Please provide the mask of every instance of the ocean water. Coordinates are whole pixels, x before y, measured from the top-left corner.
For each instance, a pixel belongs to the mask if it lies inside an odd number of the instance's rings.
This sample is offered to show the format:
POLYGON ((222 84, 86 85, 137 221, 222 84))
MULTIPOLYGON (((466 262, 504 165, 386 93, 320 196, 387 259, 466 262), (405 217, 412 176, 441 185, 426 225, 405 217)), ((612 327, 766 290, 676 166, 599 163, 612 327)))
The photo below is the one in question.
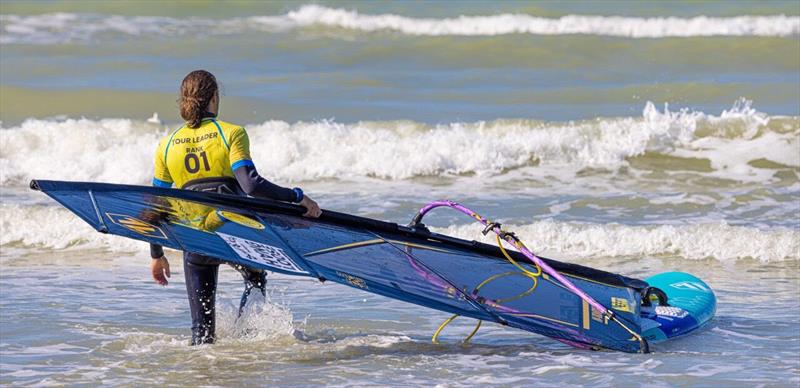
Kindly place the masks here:
MULTIPOLYGON (((794 2, 328 2, 178 2, 156 7, 150 2, 1 2, 0 15, 0 385, 230 385, 567 386, 798 386, 800 377, 800 3, 794 2), (147 244, 99 234, 27 184, 32 178, 148 184, 152 176, 152 155, 159 138, 180 124, 175 101, 181 77, 198 67, 213 71, 222 85, 221 119, 246 125, 258 171, 277 184, 302 187, 326 208, 405 224, 428 201, 451 198, 513 229, 535 253, 640 278, 666 271, 689 271, 707 282, 718 295, 717 316, 705 329, 686 337, 654 346, 650 355, 577 350, 539 335, 486 324, 467 347, 459 343, 475 322, 457 319, 442 335, 443 346, 430 344, 430 335, 448 315, 333 284, 272 275, 268 299, 254 301, 244 320, 234 319, 242 282, 232 269, 221 268, 218 304, 220 342, 213 346, 189 347, 189 318, 179 252, 168 252, 173 271, 169 287, 157 287, 149 277, 147 244)), ((439 211, 426 221, 438 232, 482 241, 481 228, 458 214, 439 211)))

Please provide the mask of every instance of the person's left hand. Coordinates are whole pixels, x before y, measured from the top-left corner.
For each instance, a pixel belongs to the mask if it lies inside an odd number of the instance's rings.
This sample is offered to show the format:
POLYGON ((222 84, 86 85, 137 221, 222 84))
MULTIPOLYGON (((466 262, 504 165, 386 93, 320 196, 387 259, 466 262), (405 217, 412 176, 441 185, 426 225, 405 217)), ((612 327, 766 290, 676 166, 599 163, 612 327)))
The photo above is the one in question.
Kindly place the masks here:
POLYGON ((318 218, 322 212, 318 205, 314 200, 307 196, 304 196, 299 205, 305 207, 307 211, 302 215, 306 217, 318 218))

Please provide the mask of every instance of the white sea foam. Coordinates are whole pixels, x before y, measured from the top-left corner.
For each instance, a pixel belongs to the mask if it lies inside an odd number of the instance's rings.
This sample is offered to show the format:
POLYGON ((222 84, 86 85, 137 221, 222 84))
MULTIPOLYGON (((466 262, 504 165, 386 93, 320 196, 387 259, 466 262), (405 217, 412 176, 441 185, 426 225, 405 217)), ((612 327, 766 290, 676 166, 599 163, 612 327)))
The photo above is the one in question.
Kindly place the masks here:
MULTIPOLYGON (((247 126, 254 160, 264 176, 284 184, 330 178, 345 179, 370 177, 391 180, 400 180, 423 176, 475 176, 483 181, 490 177, 508 175, 511 170, 534 166, 538 173, 570 179, 580 170, 588 168, 613 171, 629 165, 629 158, 654 153, 709 160, 714 170, 707 175, 742 181, 770 182, 776 169, 754 167, 749 162, 762 159, 793 167, 800 167, 800 120, 781 118, 789 125, 789 129, 773 130, 769 125, 773 118, 752 109, 748 103, 738 103, 736 108, 717 116, 686 110, 672 112, 665 108, 663 112, 648 102, 641 117, 608 118, 573 122, 545 122, 529 120, 500 120, 488 122, 454 123, 433 126, 405 121, 341 123, 330 121, 288 123, 279 120, 247 126)), ((155 145, 170 129, 155 123, 122 119, 66 119, 54 120, 30 119, 17 126, 0 129, 0 184, 20 187, 33 178, 142 184, 150 184, 155 145)))
POLYGON ((525 14, 501 14, 477 16, 459 16, 447 18, 416 18, 393 14, 366 14, 353 10, 312 5, 305 5, 285 14, 216 19, 194 17, 182 18, 71 13, 54 13, 34 15, 0 15, 1 34, 0 44, 55 44, 69 42, 88 42, 110 36, 171 36, 209 34, 271 33, 306 27, 323 27, 367 32, 390 31, 413 36, 438 36, 447 35, 470 36, 486 36, 510 34, 553 35, 579 34, 639 38, 714 36, 790 36, 800 34, 800 17, 783 15, 719 17, 698 16, 689 18, 667 17, 654 17, 650 18, 588 15, 568 15, 557 18, 548 18, 525 14))
POLYGON ((782 15, 770 16, 706 17, 681 18, 671 17, 644 18, 613 16, 569 15, 558 18, 545 18, 524 14, 504 14, 484 16, 462 16, 440 19, 407 17, 391 14, 370 15, 351 10, 308 5, 288 13, 287 17, 301 26, 312 25, 322 25, 366 31, 391 30, 410 35, 467 35, 471 36, 484 35, 523 34, 548 35, 580 34, 646 38, 726 35, 731 36, 785 36, 800 33, 800 18, 782 15))
POLYGON ((136 252, 145 251, 150 246, 143 242, 100 233, 64 208, 49 206, 26 206, 3 204, 0 208, 0 246, 20 245, 26 248, 43 249, 102 249, 114 252, 136 252))
MULTIPOLYGON (((544 220, 524 225, 507 225, 507 230, 512 230, 532 248, 537 252, 558 257, 643 257, 651 256, 676 257, 692 260, 713 259, 724 261, 750 258, 766 262, 773 261, 800 260, 800 231, 786 228, 774 228, 770 230, 761 230, 753 227, 733 226, 722 222, 685 225, 630 226, 615 224, 595 224, 544 220)), ((0 214, 0 224, 3 228, 0 243, 3 247, 16 246, 43 249, 101 249, 116 252, 140 252, 147 249, 147 243, 98 233, 66 210, 59 207, 37 206, 4 205, 0 214)), ((439 233, 494 244, 494 240, 481 234, 481 229, 472 224, 434 229, 439 233)))
POLYGON ((217 324, 218 332, 221 337, 230 337, 238 341, 252 342, 256 341, 261 342, 272 341, 279 339, 284 342, 293 340, 295 331, 300 327, 296 327, 291 310, 286 306, 269 300, 265 300, 254 292, 243 315, 239 318, 238 311, 239 306, 227 305, 222 305, 217 308, 218 319, 217 324))
MULTIPOLYGON (((741 226, 733 226, 723 222, 715 223, 701 223, 686 225, 633 226, 614 224, 593 224, 545 220, 525 225, 506 225, 505 230, 512 230, 524 241, 527 246, 544 255, 553 255, 559 257, 646 257, 650 256, 677 257, 692 260, 715 259, 721 261, 728 261, 740 259, 755 259, 763 262, 793 260, 800 260, 800 231, 786 228, 767 230, 741 226)), ((496 245, 494 237, 482 235, 481 229, 471 224, 434 229, 439 233, 496 245)))
POLYGON ((166 129, 155 124, 125 119, 111 119, 93 120, 85 119, 39 120, 26 120, 21 126, 7 129, 0 127, 0 184, 24 184, 33 177, 62 179, 138 183, 146 183, 151 179, 153 158, 156 144, 166 129))

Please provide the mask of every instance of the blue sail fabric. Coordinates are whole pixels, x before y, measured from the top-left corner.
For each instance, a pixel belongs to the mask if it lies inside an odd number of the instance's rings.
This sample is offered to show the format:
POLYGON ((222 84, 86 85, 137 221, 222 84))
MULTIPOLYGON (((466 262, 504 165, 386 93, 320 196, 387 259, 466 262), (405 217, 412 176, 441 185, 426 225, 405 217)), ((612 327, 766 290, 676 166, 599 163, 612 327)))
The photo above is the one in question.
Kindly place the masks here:
MULTIPOLYGON (((43 191, 99 231, 163 245, 171 248, 215 257, 229 262, 286 274, 329 280, 381 295, 455 314, 498 323, 552 337, 577 346, 633 352, 646 351, 640 342, 621 326, 612 322, 546 274, 533 277, 525 276, 493 247, 381 221, 328 211, 318 219, 302 218, 303 209, 295 205, 274 201, 155 187, 39 180, 31 183, 32 188, 43 191)), ((550 264, 593 298, 609 308, 635 332, 641 335, 640 292, 648 284, 640 280, 547 259, 550 264)))

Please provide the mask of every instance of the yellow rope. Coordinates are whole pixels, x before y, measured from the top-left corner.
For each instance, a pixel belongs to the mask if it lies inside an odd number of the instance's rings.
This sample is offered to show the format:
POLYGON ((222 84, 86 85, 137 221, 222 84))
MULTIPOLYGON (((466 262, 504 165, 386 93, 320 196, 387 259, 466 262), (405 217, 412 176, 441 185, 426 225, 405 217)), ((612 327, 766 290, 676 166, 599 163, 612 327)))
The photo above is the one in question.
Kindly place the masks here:
POLYGON ((514 272, 506 272, 491 276, 478 285, 475 289, 476 291, 485 285, 497 279, 508 276, 517 275, 526 277, 531 279, 533 282, 531 287, 525 291, 519 294, 512 297, 504 298, 500 298, 493 300, 497 303, 502 303, 511 301, 519 299, 528 295, 532 293, 538 284, 537 278, 526 273, 514 272))
MULTIPOLYGON (((516 262, 508 253, 503 246, 499 235, 495 235, 498 246, 505 258, 511 262, 521 272, 507 272, 494 275, 486 279, 475 288, 474 292, 476 292, 486 285, 497 279, 508 276, 517 275, 521 275, 530 278, 533 282, 532 286, 525 291, 515 296, 506 298, 495 299, 493 303, 503 303, 519 299, 531 294, 538 285, 538 281, 537 277, 542 274, 542 270, 539 266, 535 266, 538 271, 532 272, 526 269, 516 262)), ((445 327, 460 315, 455 314, 443 322, 436 330, 431 339, 434 344, 439 344, 438 337, 445 327)), ((483 321, 479 320, 472 332, 463 340, 464 344, 468 343, 478 331, 483 321)))
MULTIPOLYGON (((432 342, 439 345, 438 338, 441 332, 444 328, 446 326, 460 315, 456 314, 444 321, 438 328, 435 332, 432 338, 432 342)), ((478 320, 478 322, 472 331, 462 342, 463 344, 467 344, 474 336, 478 331, 482 324, 482 320, 478 320)))
POLYGON ((468 343, 472 338, 478 331, 481 326, 482 322, 482 320, 478 320, 478 322, 474 329, 473 330, 463 341, 464 344, 468 343))
POLYGON ((516 267, 521 271, 531 277, 536 277, 542 275, 542 270, 538 265, 536 267, 538 271, 536 273, 528 271, 516 262, 508 253, 503 246, 499 235, 496 235, 496 239, 498 246, 505 257, 507 259, 516 267))
MULTIPOLYGON (((537 277, 542 275, 542 268, 535 264, 536 272, 529 271, 523 267, 512 258, 503 246, 500 235, 496 234, 496 240, 499 248, 505 258, 521 271, 521 275, 528 277, 533 280, 533 284, 529 289, 518 295, 507 298, 495 299, 494 303, 498 304, 519 299, 531 294, 538 285, 537 277)), ((480 283, 473 292, 476 292, 488 283, 503 277, 519 274, 519 272, 506 272, 499 274, 493 275, 480 283)), ((437 329, 432 337, 433 344, 439 344, 438 338, 443 329, 460 315, 455 314, 443 322, 437 329)), ((641 343, 646 343, 640 335, 626 326, 611 313, 610 318, 630 334, 641 343)), ((463 340, 464 344, 468 343, 475 335, 481 326, 483 320, 478 320, 477 324, 470 334, 463 340)), ((519 249, 522 249, 525 245, 520 241, 516 239, 513 244, 519 249)), ((480 222, 484 220, 478 215, 474 213, 471 215, 480 222)))

